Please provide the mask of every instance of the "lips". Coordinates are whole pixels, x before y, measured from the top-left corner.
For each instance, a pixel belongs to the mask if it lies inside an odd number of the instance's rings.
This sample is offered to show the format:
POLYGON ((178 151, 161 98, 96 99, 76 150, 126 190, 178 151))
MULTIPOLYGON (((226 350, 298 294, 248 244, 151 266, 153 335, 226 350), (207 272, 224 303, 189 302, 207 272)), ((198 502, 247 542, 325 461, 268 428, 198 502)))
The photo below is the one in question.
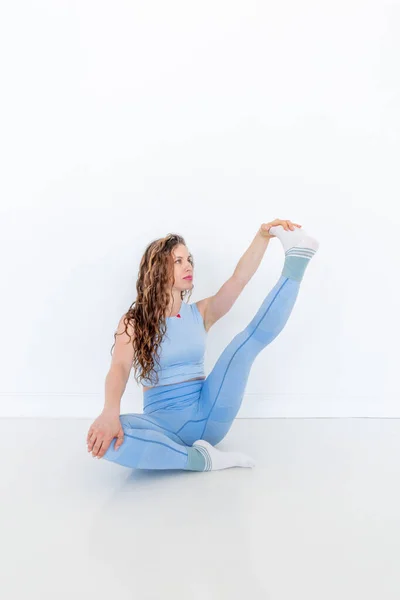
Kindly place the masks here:
POLYGON ((188 276, 183 279, 189 280, 192 280, 194 278, 192 276, 188 276))

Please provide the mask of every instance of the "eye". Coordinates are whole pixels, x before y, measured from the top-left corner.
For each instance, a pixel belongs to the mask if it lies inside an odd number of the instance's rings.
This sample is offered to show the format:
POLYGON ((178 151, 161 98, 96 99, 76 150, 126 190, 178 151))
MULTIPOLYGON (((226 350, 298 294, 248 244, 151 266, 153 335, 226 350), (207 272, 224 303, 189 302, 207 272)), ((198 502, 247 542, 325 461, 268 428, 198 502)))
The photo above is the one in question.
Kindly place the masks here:
MULTIPOLYGON (((193 260, 194 259, 190 258, 187 260, 192 264, 193 264, 193 260)), ((176 263, 181 262, 181 259, 178 259, 174 262, 176 263)))

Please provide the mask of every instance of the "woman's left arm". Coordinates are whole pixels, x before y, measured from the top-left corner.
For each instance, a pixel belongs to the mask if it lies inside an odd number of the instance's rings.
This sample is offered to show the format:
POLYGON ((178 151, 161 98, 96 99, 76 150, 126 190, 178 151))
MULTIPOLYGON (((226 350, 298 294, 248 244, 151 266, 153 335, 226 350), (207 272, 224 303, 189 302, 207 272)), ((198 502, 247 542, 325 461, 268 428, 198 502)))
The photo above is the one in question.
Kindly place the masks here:
POLYGON ((296 228, 292 222, 277 219, 269 223, 262 224, 250 245, 238 262, 233 274, 214 295, 199 301, 198 306, 204 315, 204 319, 207 330, 218 320, 226 314, 231 308, 241 293, 256 271, 261 262, 270 240, 274 236, 269 233, 269 229, 273 226, 281 225, 287 230, 296 228))
POLYGON ((250 245, 242 256, 238 262, 233 274, 234 277, 241 282, 243 286, 247 284, 257 270, 260 264, 272 236, 270 236, 267 232, 265 236, 262 232, 260 228, 250 245))

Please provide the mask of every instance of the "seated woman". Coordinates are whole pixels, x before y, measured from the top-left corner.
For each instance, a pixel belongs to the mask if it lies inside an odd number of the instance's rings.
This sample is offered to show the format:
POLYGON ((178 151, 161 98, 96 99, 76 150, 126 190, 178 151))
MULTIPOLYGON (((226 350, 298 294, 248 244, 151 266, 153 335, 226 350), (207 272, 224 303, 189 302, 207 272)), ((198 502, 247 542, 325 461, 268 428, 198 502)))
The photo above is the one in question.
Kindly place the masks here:
POLYGON ((106 379, 106 397, 103 411, 90 427, 87 437, 88 450, 93 455, 134 469, 178 469, 196 471, 206 471, 236 467, 253 467, 253 459, 239 452, 222 452, 215 447, 227 434, 240 408, 251 368, 257 355, 276 338, 286 324, 296 301, 306 267, 318 249, 319 243, 298 225, 287 220, 277 219, 260 227, 252 243, 238 263, 233 274, 214 295, 194 303, 183 301, 193 290, 194 262, 182 236, 170 234, 149 244, 140 262, 136 300, 119 322, 111 367, 106 379), (246 327, 234 337, 223 351, 209 375, 204 374, 204 357, 207 334, 213 324, 228 312, 258 267, 270 241, 274 237, 279 238, 285 252, 283 269, 278 280, 246 327), (133 366, 136 382, 143 384, 143 413, 120 414, 120 401, 133 366))

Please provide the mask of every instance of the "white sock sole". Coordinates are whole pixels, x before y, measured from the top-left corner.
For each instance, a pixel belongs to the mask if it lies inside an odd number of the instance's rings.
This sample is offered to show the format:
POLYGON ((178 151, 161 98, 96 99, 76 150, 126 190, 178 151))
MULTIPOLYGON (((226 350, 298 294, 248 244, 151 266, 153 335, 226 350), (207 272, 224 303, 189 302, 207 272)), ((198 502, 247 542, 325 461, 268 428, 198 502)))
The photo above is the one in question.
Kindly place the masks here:
POLYGON ((198 440, 193 443, 193 447, 197 448, 202 454, 206 461, 206 466, 205 470, 218 470, 233 467, 246 467, 250 468, 256 465, 254 459, 244 454, 237 452, 224 452, 217 449, 205 440, 198 440))

